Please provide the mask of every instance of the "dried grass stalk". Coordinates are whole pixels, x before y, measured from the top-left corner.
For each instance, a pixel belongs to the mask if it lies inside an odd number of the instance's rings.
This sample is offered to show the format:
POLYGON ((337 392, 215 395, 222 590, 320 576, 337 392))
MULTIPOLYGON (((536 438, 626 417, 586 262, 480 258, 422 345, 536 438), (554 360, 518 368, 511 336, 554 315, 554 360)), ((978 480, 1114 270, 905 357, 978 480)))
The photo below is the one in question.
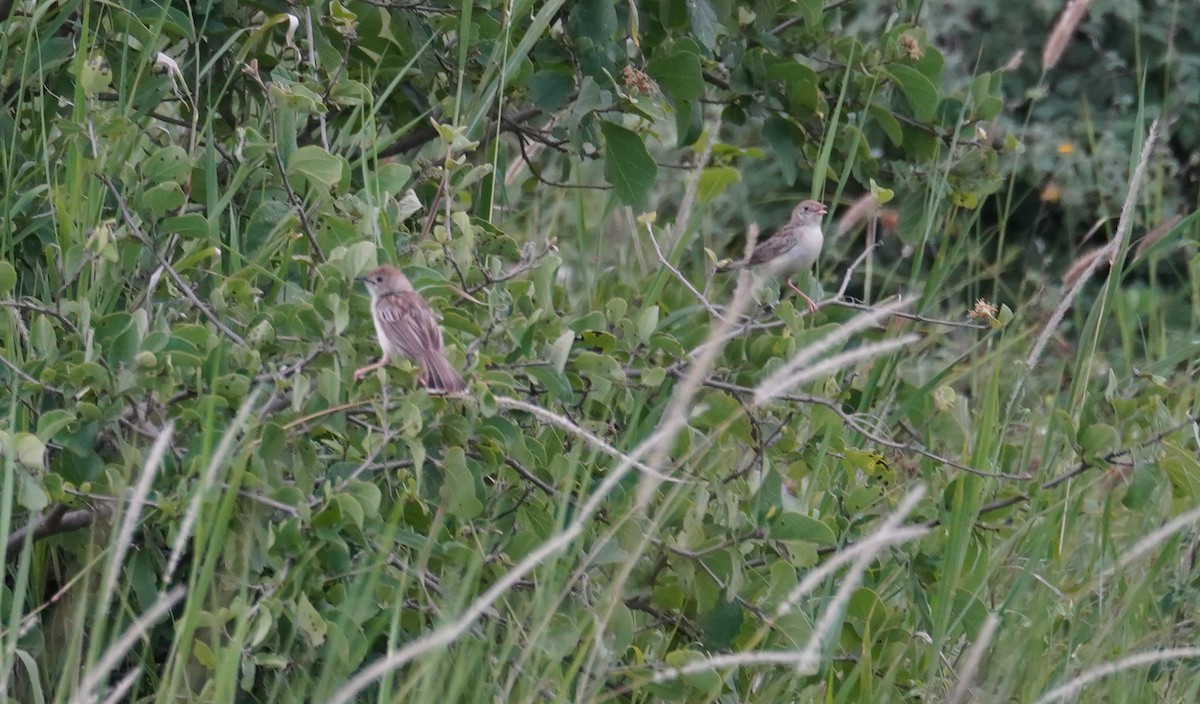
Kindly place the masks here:
POLYGON ((1090 0, 1068 0, 1066 5, 1047 41, 1042 54, 1043 71, 1046 72, 1052 69, 1060 59, 1075 30, 1089 8, 1090 0))

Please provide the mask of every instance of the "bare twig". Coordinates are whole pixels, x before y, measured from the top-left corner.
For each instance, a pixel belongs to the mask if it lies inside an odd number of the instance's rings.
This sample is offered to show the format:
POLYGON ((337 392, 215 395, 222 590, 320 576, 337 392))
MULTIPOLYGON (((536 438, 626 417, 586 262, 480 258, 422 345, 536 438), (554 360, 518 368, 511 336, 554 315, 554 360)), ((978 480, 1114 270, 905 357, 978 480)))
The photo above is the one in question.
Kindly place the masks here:
POLYGON ((583 428, 566 417, 522 400, 504 396, 496 396, 495 400, 498 406, 527 412, 544 422, 554 425, 579 437, 593 447, 613 457, 629 462, 631 466, 648 475, 663 481, 678 483, 683 481, 665 476, 647 464, 639 461, 622 452, 597 435, 583 428))
POLYGON ((53 317, 61 323, 71 332, 76 335, 80 334, 79 330, 71 321, 58 311, 28 301, 4 300, 0 302, 0 306, 13 308, 21 310, 28 310, 53 317))
MULTIPOLYGON (((854 432, 874 443, 901 452, 913 452, 939 463, 982 477, 1019 481, 1026 481, 1030 479, 1030 475, 1017 475, 985 471, 969 466, 932 452, 918 444, 898 442, 872 431, 861 424, 859 420, 843 411, 840 403, 832 399, 802 394, 781 394, 774 397, 778 401, 785 401, 823 406, 833 412, 854 432)), ((703 383, 707 386, 743 395, 752 396, 756 393, 755 389, 709 378, 703 383)))
MULTIPOLYGON (((933 318, 902 311, 892 311, 888 316, 930 324, 952 327, 985 330, 991 329, 990 325, 984 324, 933 318)), ((829 304, 850 309, 865 311, 879 310, 877 307, 838 298, 827 301, 822 301, 821 305, 829 304)))
POLYGON ((556 247, 552 242, 547 242, 540 252, 535 253, 528 257, 524 257, 506 273, 494 278, 489 277, 486 273, 484 282, 460 292, 463 296, 468 298, 486 287, 513 279, 528 271, 533 270, 551 251, 555 251, 556 247))
POLYGON ((706 309, 712 317, 724 320, 724 316, 676 267, 672 265, 662 250, 657 238, 653 231, 653 223, 645 222, 646 230, 660 263, 681 283, 695 296, 706 309))
POLYGON ((240 346, 249 347, 248 343, 221 320, 219 316, 200 300, 193 289, 188 285, 165 257, 157 249, 154 244, 142 231, 138 225, 124 198, 108 176, 99 176, 116 200, 123 219, 133 235, 157 258, 160 264, 184 296, 199 311, 225 336, 240 346))
POLYGON ((0 354, 0 363, 7 367, 18 377, 27 382, 52 392, 60 396, 65 396, 65 392, 60 388, 52 385, 46 384, 34 378, 25 372, 4 356, 0 354))

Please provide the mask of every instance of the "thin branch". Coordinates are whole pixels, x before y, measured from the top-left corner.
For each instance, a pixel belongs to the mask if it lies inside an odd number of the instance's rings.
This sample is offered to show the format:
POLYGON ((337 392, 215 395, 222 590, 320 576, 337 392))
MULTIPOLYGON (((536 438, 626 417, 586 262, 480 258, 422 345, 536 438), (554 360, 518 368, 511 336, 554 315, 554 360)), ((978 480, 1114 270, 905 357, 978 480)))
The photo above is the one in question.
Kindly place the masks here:
POLYGON ((551 251, 555 251, 556 247, 548 242, 540 252, 528 257, 524 257, 509 271, 495 278, 491 277, 484 273, 485 281, 462 292, 468 297, 489 286, 507 281, 535 268, 551 251))
MULTIPOLYGON (((1028 481, 1032 476, 988 472, 977 469, 932 452, 917 444, 899 442, 875 433, 861 425, 857 419, 843 411, 840 403, 831 399, 800 394, 782 394, 774 396, 775 400, 820 405, 832 411, 853 431, 870 441, 882 446, 902 452, 913 452, 939 463, 982 477, 1019 481, 1028 481)), ((750 388, 710 378, 703 381, 706 386, 743 395, 754 396, 757 390, 750 388)))
MULTIPOLYGON (((309 243, 314 259, 319 263, 324 263, 326 259, 317 241, 307 214, 303 201, 292 187, 288 178, 287 170, 277 143, 275 143, 272 150, 275 162, 279 171, 280 179, 291 204, 296 210, 300 220, 302 230, 309 243)), ((268 105, 271 100, 268 96, 268 105)))
POLYGON ((495 400, 498 406, 526 412, 549 424, 554 425, 580 438, 593 447, 613 457, 627 462, 633 467, 650 476, 662 481, 677 483, 684 481, 663 475, 645 463, 641 462, 622 452, 597 435, 587 430, 565 417, 521 400, 504 396, 496 396, 495 400))
POLYGON ((0 362, 7 367, 16 375, 23 380, 61 396, 66 396, 65 392, 60 388, 52 385, 46 384, 34 378, 25 372, 4 356, 0 354, 0 362))
POLYGON ((726 321, 725 316, 685 277, 679 269, 672 265, 664 253, 653 231, 653 223, 645 222, 646 231, 651 241, 657 256, 661 264, 700 301, 712 317, 726 321))
POLYGON ((221 333, 240 346, 249 347, 248 343, 239 335, 231 329, 206 305, 202 302, 192 288, 188 285, 165 257, 157 249, 152 241, 142 232, 125 200, 110 178, 106 176, 98 176, 115 198, 124 221, 134 235, 157 259, 160 265, 168 274, 177 287, 194 307, 198 309, 221 333))
POLYGON ((0 306, 32 311, 53 317, 61 323, 71 332, 76 335, 80 334, 78 328, 67 318, 62 314, 52 309, 33 303, 27 301, 7 300, 0 301, 0 306))
MULTIPOLYGON (((933 318, 901 311, 891 311, 888 316, 930 324, 952 327, 985 330, 991 329, 992 325, 933 318)), ((821 305, 829 304, 850 309, 865 311, 876 311, 878 307, 837 298, 826 301, 822 301, 821 305)))
POLYGON ((45 538, 83 528, 92 524, 99 515, 107 515, 110 511, 106 508, 93 508, 69 510, 64 504, 55 504, 45 516, 37 517, 28 525, 18 529, 10 534, 6 544, 7 561, 11 562, 19 556, 19 551, 27 536, 32 532, 32 542, 36 542, 45 538))

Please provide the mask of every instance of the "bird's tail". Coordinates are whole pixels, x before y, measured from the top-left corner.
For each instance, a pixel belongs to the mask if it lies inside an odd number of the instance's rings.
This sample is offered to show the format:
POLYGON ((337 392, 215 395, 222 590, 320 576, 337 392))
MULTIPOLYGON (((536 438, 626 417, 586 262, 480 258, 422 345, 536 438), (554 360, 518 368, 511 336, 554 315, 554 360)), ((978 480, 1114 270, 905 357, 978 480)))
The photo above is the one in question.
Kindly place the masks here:
POLYGON ((451 365, 444 355, 436 354, 430 357, 423 366, 420 380, 423 386, 432 393, 453 394, 460 394, 467 390, 467 385, 463 378, 451 365))

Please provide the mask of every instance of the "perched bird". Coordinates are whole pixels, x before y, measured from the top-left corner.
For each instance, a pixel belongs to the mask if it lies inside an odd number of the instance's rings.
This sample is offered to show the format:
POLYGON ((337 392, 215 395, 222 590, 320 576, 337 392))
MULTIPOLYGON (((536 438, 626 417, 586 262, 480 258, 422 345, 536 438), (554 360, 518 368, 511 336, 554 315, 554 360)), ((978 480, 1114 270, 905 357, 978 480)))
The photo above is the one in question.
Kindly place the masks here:
POLYGON ((410 359, 420 368, 418 382, 433 393, 457 394, 466 390, 466 383, 456 370, 451 366, 445 355, 442 335, 433 311, 400 270, 392 266, 384 265, 357 279, 364 282, 371 296, 371 309, 378 340, 384 354, 379 361, 354 371, 354 378, 359 381, 369 372, 388 363, 392 357, 398 356, 410 359))
POLYGON ((822 203, 812 200, 805 200, 795 207, 788 222, 765 240, 757 243, 749 259, 735 262, 717 269, 718 273, 751 266, 761 266, 769 275, 785 275, 789 287, 806 300, 809 310, 814 313, 818 308, 813 300, 791 282, 791 276, 809 270, 818 260, 823 244, 821 220, 828 210, 822 203))

